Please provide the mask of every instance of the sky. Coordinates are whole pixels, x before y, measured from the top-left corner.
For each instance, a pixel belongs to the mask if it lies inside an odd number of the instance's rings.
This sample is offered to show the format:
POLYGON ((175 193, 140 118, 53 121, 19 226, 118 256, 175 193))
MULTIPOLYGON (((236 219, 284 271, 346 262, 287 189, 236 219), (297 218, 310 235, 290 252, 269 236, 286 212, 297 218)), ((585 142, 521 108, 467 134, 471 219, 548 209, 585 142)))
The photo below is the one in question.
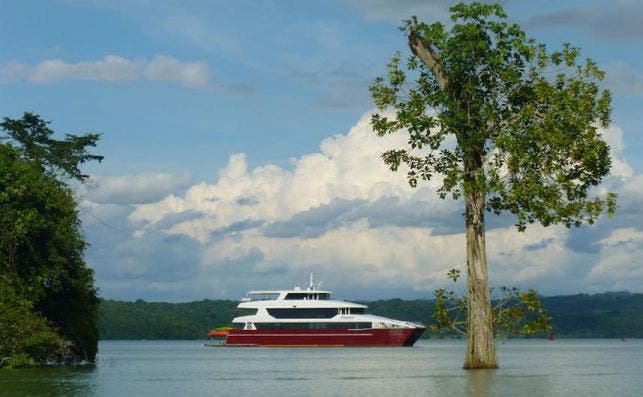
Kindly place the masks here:
MULTIPOLYGON (((433 0, 217 1, 76 0, 26 1, 0 0, 0 116, 18 118, 27 110, 40 114, 58 134, 99 132, 103 135, 95 152, 105 156, 104 162, 85 166, 93 181, 77 188, 83 232, 91 245, 85 254, 103 298, 130 300, 181 301, 200 299, 238 299, 249 289, 285 288, 304 283, 310 270, 342 299, 429 298, 435 288, 451 287, 445 276, 449 268, 464 268, 463 202, 437 198, 438 180, 409 188, 403 172, 391 173, 378 157, 386 149, 405 146, 405 132, 378 139, 368 124, 374 106, 367 89, 397 50, 408 55, 405 38, 397 28, 402 20, 416 14, 424 22, 447 21, 450 2, 433 0)), ((613 92, 612 124, 601 132, 611 147, 614 168, 596 192, 615 191, 619 196, 617 216, 579 229, 532 226, 524 233, 517 232, 510 215, 488 217, 487 245, 491 285, 534 288, 546 295, 619 291, 643 292, 643 120, 643 53, 637 50, 643 37, 643 1, 548 1, 531 2, 502 0, 510 21, 519 23, 530 36, 556 50, 565 40, 579 47, 608 73, 603 85, 613 92)))

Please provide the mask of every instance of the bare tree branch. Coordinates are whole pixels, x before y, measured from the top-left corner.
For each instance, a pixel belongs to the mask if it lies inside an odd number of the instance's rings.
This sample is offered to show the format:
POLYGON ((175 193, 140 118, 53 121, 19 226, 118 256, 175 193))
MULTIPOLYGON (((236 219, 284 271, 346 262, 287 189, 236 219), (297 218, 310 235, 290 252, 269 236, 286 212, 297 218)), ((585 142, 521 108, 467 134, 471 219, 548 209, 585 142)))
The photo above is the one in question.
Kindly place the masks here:
POLYGON ((421 38, 417 33, 418 32, 411 31, 408 38, 409 46, 414 55, 418 56, 428 68, 429 68, 436 79, 441 90, 445 90, 449 82, 443 63, 435 51, 432 50, 430 46, 425 45, 421 38))

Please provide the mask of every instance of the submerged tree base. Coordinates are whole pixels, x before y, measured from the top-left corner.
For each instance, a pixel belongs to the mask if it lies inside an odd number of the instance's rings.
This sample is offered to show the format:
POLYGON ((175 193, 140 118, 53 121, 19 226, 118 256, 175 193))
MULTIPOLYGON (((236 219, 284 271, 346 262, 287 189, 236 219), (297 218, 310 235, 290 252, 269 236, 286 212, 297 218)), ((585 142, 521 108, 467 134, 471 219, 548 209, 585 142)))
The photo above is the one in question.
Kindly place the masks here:
POLYGON ((495 369, 499 368, 497 362, 476 361, 477 362, 467 362, 464 364, 463 369, 467 370, 480 369, 495 369))

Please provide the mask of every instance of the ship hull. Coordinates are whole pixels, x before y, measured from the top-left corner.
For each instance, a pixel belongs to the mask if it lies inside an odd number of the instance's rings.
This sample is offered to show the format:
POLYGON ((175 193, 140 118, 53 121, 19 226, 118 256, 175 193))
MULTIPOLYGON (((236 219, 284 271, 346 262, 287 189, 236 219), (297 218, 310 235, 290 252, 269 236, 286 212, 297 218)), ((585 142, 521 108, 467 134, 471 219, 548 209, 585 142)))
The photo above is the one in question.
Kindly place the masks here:
POLYGON ((316 330, 280 330, 276 329, 266 330, 235 330, 230 332, 226 339, 226 346, 233 346, 312 347, 332 347, 353 346, 357 347, 378 346, 412 346, 423 332, 425 328, 405 328, 403 329, 358 329, 344 330, 340 329, 316 330))

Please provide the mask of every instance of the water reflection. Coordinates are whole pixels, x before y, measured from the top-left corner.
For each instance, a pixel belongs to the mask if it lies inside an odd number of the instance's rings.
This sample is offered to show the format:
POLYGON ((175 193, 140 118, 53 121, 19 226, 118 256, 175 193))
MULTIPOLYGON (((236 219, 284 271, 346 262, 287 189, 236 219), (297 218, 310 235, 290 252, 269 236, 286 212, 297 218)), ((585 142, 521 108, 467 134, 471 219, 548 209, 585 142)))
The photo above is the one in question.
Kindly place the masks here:
POLYGON ((550 378, 548 375, 526 374, 522 373, 518 374, 513 374, 511 370, 495 369, 490 369, 486 370, 470 370, 466 371, 466 395, 470 397, 484 397, 502 395, 515 395, 518 390, 520 395, 531 396, 554 395, 560 394, 562 387, 557 391, 550 388, 550 378))
POLYGON ((490 396, 497 370, 493 369, 481 369, 477 370, 466 370, 467 382, 467 396, 472 397, 485 397, 490 396))
POLYGON ((13 396, 28 395, 28 396, 51 395, 80 396, 85 396, 94 394, 92 389, 93 385, 92 379, 97 368, 93 365, 86 365, 88 366, 65 368, 45 368, 23 369, 4 369, 0 370, 0 395, 13 396))

